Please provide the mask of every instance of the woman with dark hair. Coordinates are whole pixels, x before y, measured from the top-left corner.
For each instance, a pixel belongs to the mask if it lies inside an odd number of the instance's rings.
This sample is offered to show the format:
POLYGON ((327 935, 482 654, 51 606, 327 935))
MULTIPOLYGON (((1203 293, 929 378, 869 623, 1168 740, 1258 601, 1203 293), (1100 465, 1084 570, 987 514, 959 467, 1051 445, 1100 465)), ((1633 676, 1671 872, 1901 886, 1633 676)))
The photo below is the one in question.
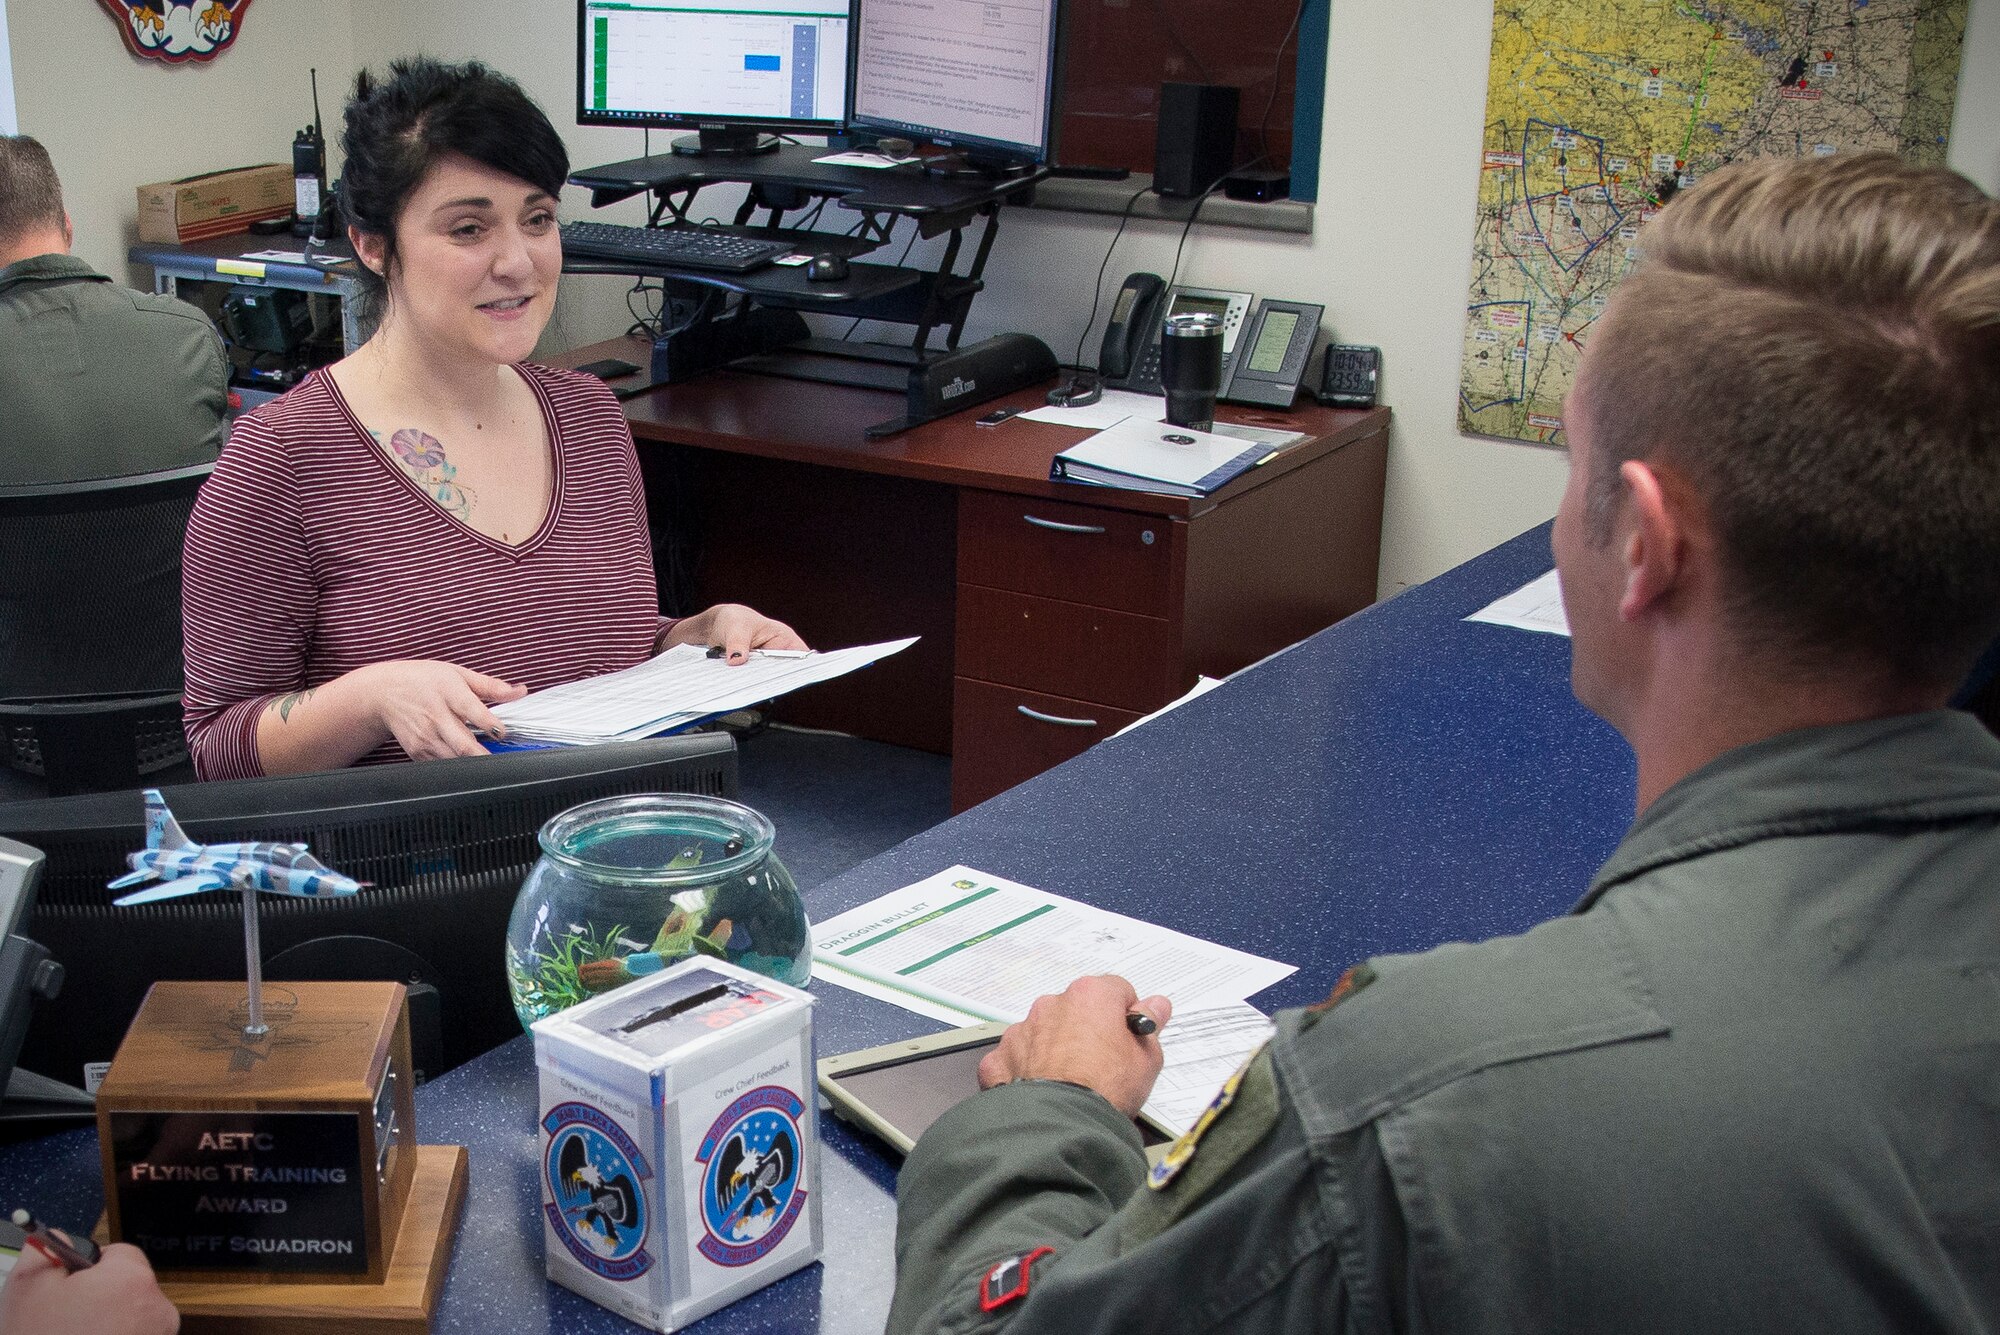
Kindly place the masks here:
POLYGON ((629 429, 611 393, 592 376, 525 364, 552 312, 562 255, 555 211, 568 160, 552 125, 513 81, 476 64, 399 61, 384 84, 362 75, 346 111, 341 205, 381 323, 364 346, 238 422, 189 523, 184 577, 185 723, 197 770, 205 778, 285 773, 373 761, 479 754, 479 737, 505 734, 489 706, 564 681, 632 666, 676 643, 715 643, 738 663, 754 648, 803 648, 789 627, 731 603, 679 620, 659 616, 642 486, 629 429))

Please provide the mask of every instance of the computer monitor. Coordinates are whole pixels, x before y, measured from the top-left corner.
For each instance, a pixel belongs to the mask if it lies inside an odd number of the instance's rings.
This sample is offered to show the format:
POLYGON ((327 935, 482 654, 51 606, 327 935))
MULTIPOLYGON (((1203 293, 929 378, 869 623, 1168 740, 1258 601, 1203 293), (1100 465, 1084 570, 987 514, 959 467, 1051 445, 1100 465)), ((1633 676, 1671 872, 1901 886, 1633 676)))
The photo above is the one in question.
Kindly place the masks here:
POLYGON ((1061 0, 855 0, 850 62, 849 126, 881 136, 899 136, 956 149, 973 168, 1009 169, 1051 161, 1057 132, 1054 99, 1060 75, 1059 43, 1061 0))
MULTIPOLYGON (((505 977, 506 924, 519 887, 541 854, 536 833, 549 818, 581 802, 630 793, 671 791, 733 797, 738 783, 734 741, 724 732, 273 778, 184 785, 161 790, 181 826, 194 841, 264 840, 305 842, 327 866, 372 884, 354 896, 326 899, 259 896, 262 943, 270 982, 332 976, 321 969, 289 974, 280 964, 287 952, 335 937, 321 956, 390 958, 406 962, 398 977, 359 972, 348 977, 427 984, 438 992, 443 1054, 435 1075, 520 1033, 505 977)), ((108 1063, 150 985, 159 980, 244 978, 240 896, 210 893, 128 908, 113 907, 106 882, 127 870, 126 855, 145 843, 141 792, 128 791, 0 804, 0 834, 40 850, 46 859, 27 934, 47 948, 67 973, 60 998, 37 1006, 18 1060, 21 1067, 86 1088, 91 1064, 108 1063)))
POLYGON ((850 0, 578 0, 578 124, 693 129, 699 133, 673 141, 673 149, 683 153, 743 153, 775 150, 778 140, 764 131, 829 135, 842 129, 846 111, 850 0))
POLYGON ((0 838, 0 1093, 13 1069, 36 998, 38 977, 48 953, 39 944, 21 935, 34 904, 44 856, 32 848, 0 838))

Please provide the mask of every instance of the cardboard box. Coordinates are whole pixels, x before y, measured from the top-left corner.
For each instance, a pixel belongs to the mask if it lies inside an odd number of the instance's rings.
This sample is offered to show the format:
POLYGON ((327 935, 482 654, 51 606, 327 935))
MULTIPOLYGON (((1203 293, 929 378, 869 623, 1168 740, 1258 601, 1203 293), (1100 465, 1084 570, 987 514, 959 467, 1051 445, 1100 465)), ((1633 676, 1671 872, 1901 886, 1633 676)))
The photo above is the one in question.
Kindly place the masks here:
POLYGON ((246 231, 252 221, 286 217, 292 212, 294 197, 291 169, 287 164, 272 163, 193 176, 177 181, 145 185, 138 187, 138 235, 142 242, 181 243, 246 231))
POLYGON ((541 1202, 548 1278, 652 1330, 672 1332, 820 1258, 823 1246, 810 995, 720 960, 697 957, 538 1022, 533 1027, 540 1084, 541 1202))

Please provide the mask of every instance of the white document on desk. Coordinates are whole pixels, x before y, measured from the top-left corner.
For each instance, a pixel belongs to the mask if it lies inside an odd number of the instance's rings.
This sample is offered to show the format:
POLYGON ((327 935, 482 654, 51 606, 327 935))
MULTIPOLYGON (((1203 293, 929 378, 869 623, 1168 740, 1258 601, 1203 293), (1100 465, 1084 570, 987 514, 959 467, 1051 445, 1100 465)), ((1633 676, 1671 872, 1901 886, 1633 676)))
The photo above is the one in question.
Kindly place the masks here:
POLYGON ((1107 388, 1097 402, 1079 407, 1045 406, 1020 413, 1022 419, 1102 431, 1132 417, 1145 422, 1165 421, 1166 407, 1163 396, 1107 388))
POLYGON ((1558 572, 1553 569, 1537 579, 1466 617, 1465 621, 1483 623, 1566 636, 1570 633, 1562 600, 1558 572))
POLYGON ((1176 1014, 1159 1035, 1165 1063, 1144 1110, 1157 1122, 1183 1135, 1212 1101, 1220 1088, 1275 1032, 1275 1024, 1259 1010, 1243 1001, 1176 1014))
POLYGON ((1181 1012, 1237 1002, 1290 975, 1296 968, 957 865, 814 927, 815 963, 862 976, 878 985, 985 1020, 1019 1021, 1039 996, 1062 991, 1078 977, 1113 972, 1129 980, 1141 996, 1165 994, 1181 1012))
POLYGON ((678 645, 633 668, 570 682, 492 708, 508 729, 508 740, 579 744, 635 739, 664 732, 846 674, 915 644, 915 638, 821 653, 779 654, 754 651, 748 662, 736 666, 708 656, 707 646, 678 645))

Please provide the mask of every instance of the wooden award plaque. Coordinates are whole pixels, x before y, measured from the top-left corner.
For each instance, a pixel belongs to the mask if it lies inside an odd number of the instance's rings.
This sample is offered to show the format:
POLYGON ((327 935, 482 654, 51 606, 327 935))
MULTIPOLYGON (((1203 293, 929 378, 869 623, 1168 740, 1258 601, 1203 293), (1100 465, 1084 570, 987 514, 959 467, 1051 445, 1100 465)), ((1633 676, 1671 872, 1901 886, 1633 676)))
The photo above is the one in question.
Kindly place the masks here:
POLYGON ((387 983, 295 983, 263 988, 263 1034, 247 1031, 246 989, 242 983, 157 983, 148 993, 97 1094, 97 1119, 106 1184, 107 1236, 145 1250, 190 1332, 423 1331, 435 1305, 464 1193, 465 1153, 462 1147, 419 1147, 415 1141, 409 1034, 402 985, 387 983))

